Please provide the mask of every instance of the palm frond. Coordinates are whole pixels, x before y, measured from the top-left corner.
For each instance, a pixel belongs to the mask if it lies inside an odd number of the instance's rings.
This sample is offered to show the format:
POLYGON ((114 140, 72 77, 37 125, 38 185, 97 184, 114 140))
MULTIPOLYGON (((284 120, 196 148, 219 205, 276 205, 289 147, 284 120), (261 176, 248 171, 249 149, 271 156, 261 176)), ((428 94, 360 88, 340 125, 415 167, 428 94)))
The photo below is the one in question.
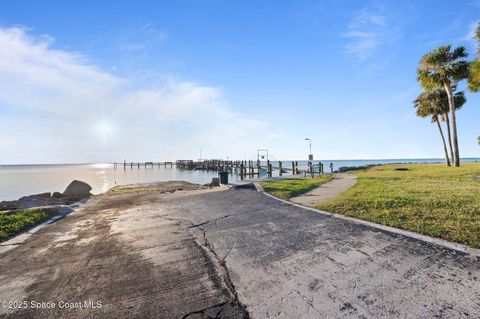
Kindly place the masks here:
POLYGON ((475 39, 477 43, 477 54, 480 55, 480 22, 479 22, 476 29, 475 34, 475 39))
POLYGON ((468 57, 468 54, 466 48, 462 46, 458 46, 460 47, 455 48, 449 57, 450 59, 450 61, 454 61, 460 59, 468 57))
POLYGON ((479 92, 480 90, 480 60, 476 58, 470 65, 469 75, 468 80, 468 87, 470 91, 475 92, 479 92))
POLYGON ((468 55, 465 48, 461 46, 452 50, 451 45, 445 45, 437 48, 424 55, 419 62, 417 73, 417 80, 420 82, 421 86, 427 90, 432 90, 440 88, 446 82, 456 85, 456 82, 467 78, 469 74, 469 63, 465 59, 468 55))

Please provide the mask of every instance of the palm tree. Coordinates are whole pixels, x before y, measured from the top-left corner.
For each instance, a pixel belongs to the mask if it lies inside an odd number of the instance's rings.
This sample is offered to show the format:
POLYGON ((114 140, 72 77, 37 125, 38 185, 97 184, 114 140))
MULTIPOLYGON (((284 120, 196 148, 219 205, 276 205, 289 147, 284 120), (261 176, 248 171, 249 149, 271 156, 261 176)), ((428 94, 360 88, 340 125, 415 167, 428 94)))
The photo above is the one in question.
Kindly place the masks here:
POLYGON ((478 58, 471 63, 470 68, 470 72, 468 80, 468 87, 471 92, 479 92, 480 90, 480 59, 478 58))
MULTIPOLYGON (((440 119, 446 122, 449 131, 448 120, 448 113, 449 109, 448 96, 444 89, 435 89, 437 90, 422 92, 414 101, 414 106, 416 109, 416 114, 421 117, 431 117, 432 123, 437 123, 437 124, 444 148, 445 155, 447 166, 450 166, 450 159, 448 154, 447 147, 441 124, 440 123, 440 119)), ((456 110, 460 109, 466 101, 465 97, 463 92, 459 92, 454 95, 456 110)), ((451 149, 451 153, 453 157, 453 153, 451 149)))
POLYGON ((468 81, 468 87, 470 91, 475 92, 479 92, 480 90, 480 22, 477 26, 475 34, 475 39, 477 43, 477 55, 473 62, 471 63, 468 81))
POLYGON ((460 159, 458 145, 457 129, 454 97, 452 87, 456 85, 459 81, 467 78, 469 73, 469 64, 465 59, 467 55, 465 47, 458 47, 451 51, 451 45, 446 45, 438 48, 426 54, 421 58, 417 72, 417 78, 426 90, 433 90, 443 87, 447 94, 452 127, 453 157, 453 163, 456 167, 460 166, 460 159))
MULTIPOLYGON (((446 122, 448 142, 450 151, 452 161, 454 157, 454 152, 452 144, 451 129, 449 111, 448 95, 444 89, 440 89, 437 92, 437 99, 441 106, 442 116, 442 120, 446 122)), ((454 95, 455 111, 456 111, 462 107, 466 101, 465 96, 463 92, 459 92, 454 95)), ((452 86, 452 92, 456 91, 456 86, 452 86)))
MULTIPOLYGON (((475 34, 475 39, 477 43, 477 55, 473 62, 471 63, 468 81, 468 87, 471 92, 479 92, 480 90, 480 22, 477 26, 475 34)), ((478 144, 480 145, 480 135, 477 139, 478 144)))
POLYGON ((439 114, 438 110, 435 105, 431 100, 428 92, 422 92, 414 101, 414 106, 416 109, 416 114, 422 118, 431 117, 431 122, 437 124, 442 141, 444 149, 445 157, 447 166, 451 165, 446 143, 441 124, 440 123, 439 114))

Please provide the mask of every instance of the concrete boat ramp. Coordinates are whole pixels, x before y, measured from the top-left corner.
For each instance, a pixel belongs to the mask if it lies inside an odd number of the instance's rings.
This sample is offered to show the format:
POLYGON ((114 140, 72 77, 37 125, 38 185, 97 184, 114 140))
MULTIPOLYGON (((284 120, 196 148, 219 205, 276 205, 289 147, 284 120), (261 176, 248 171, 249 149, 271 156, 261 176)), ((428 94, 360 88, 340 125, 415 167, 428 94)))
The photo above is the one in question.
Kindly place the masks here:
POLYGON ((0 254, 0 300, 23 302, 0 308, 0 317, 5 318, 480 318, 480 261, 478 257, 346 220, 331 217, 277 200, 251 188, 238 189, 203 189, 162 193, 146 190, 96 196, 85 205, 60 221, 40 230, 16 248, 0 254))

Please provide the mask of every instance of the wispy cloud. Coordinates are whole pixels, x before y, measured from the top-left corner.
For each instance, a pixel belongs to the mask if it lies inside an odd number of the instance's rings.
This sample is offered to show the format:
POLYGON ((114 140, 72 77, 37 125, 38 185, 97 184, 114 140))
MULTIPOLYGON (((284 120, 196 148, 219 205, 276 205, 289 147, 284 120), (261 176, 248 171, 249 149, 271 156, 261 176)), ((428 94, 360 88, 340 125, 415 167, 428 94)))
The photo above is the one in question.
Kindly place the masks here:
POLYGON ((266 136, 266 124, 235 112, 224 99, 220 89, 194 82, 169 79, 146 86, 130 78, 119 78, 87 62, 81 55, 51 48, 52 38, 34 37, 21 28, 0 28, 0 119, 0 146, 2 150, 1 163, 28 162, 69 162, 130 159, 134 160, 157 159, 172 159, 190 156, 197 153, 199 147, 211 151, 213 155, 231 151, 231 156, 238 148, 242 152, 258 134, 266 136), (231 140, 239 141, 233 146, 231 140))
POLYGON ((141 30, 148 33, 153 36, 158 40, 162 41, 167 39, 168 38, 168 34, 165 30, 157 28, 154 23, 147 23, 141 27, 141 30))
POLYGON ((473 42, 475 41, 475 37, 476 29, 480 22, 480 20, 479 20, 472 22, 470 25, 468 33, 464 35, 461 39, 461 40, 469 42, 473 42))
POLYGON ((347 31, 341 35, 349 40, 345 47, 346 53, 359 59, 364 60, 371 56, 386 38, 389 31, 389 27, 387 23, 387 16, 379 11, 374 11, 366 9, 363 9, 356 13, 349 25, 347 27, 347 31))

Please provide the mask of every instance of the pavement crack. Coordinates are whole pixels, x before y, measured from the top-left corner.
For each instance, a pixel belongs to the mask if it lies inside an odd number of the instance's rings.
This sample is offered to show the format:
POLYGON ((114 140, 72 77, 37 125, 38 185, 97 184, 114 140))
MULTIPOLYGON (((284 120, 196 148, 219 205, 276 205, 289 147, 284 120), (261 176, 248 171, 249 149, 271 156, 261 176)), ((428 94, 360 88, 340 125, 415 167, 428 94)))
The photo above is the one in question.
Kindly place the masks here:
POLYGON ((226 218, 238 216, 246 214, 250 214, 259 211, 257 210, 253 211, 251 211, 235 214, 231 214, 223 216, 210 220, 197 224, 193 224, 187 228, 194 228, 202 226, 213 222, 214 222, 216 225, 219 220, 226 219, 226 218))
POLYGON ((192 225, 187 228, 194 228, 202 226, 207 224, 211 222, 212 221, 214 220, 208 220, 210 221, 206 221, 198 224, 193 224, 192 222, 192 225))
POLYGON ((357 273, 359 265, 360 265, 361 261, 358 261, 356 264, 354 272, 354 281, 353 290, 354 292, 357 287, 358 283, 358 273, 357 273))
MULTIPOLYGON (((234 283, 232 282, 229 271, 226 265, 226 260, 233 248, 230 249, 223 258, 217 254, 212 243, 209 242, 206 231, 202 226, 206 225, 206 224, 230 217, 251 213, 256 211, 242 212, 244 213, 226 215, 221 217, 206 221, 199 224, 195 224, 190 220, 183 218, 176 218, 169 216, 161 215, 160 217, 168 220, 188 222, 191 225, 187 227, 187 231, 194 228, 199 230, 202 232, 203 242, 199 241, 197 236, 192 233, 199 247, 206 252, 205 258, 213 259, 217 262, 211 262, 212 269, 216 274, 217 277, 223 281, 223 288, 226 292, 228 301, 186 314, 183 318, 187 318, 192 315, 197 314, 202 314, 211 309, 218 307, 226 307, 228 304, 242 313, 244 319, 249 319, 250 317, 246 306, 242 304, 239 300, 234 283), (216 268, 215 265, 219 265, 216 268)), ((222 309, 220 309, 215 316, 208 316, 208 318, 222 318, 222 309)), ((213 277, 212 280, 216 281, 213 277)))
MULTIPOLYGON (((199 310, 193 311, 184 315, 185 316, 180 317, 180 319, 185 319, 193 315, 197 314, 201 314, 205 315, 205 312, 211 309, 217 308, 218 307, 222 307, 226 305, 228 303, 226 302, 221 302, 223 303, 216 304, 212 306, 207 307, 199 310)), ((219 318, 218 315, 220 314, 221 310, 219 311, 217 311, 215 317, 212 318, 219 318)))
POLYGON ((237 305, 242 309, 243 309, 246 315, 245 318, 249 318, 249 316, 245 306, 239 300, 237 292, 234 284, 231 279, 229 270, 226 264, 226 259, 230 253, 231 249, 228 252, 223 258, 217 254, 214 248, 213 244, 210 243, 207 237, 205 229, 201 229, 203 232, 203 238, 204 242, 203 244, 212 254, 216 258, 219 265, 223 268, 224 272, 224 282, 226 286, 230 296, 230 302, 237 305))

